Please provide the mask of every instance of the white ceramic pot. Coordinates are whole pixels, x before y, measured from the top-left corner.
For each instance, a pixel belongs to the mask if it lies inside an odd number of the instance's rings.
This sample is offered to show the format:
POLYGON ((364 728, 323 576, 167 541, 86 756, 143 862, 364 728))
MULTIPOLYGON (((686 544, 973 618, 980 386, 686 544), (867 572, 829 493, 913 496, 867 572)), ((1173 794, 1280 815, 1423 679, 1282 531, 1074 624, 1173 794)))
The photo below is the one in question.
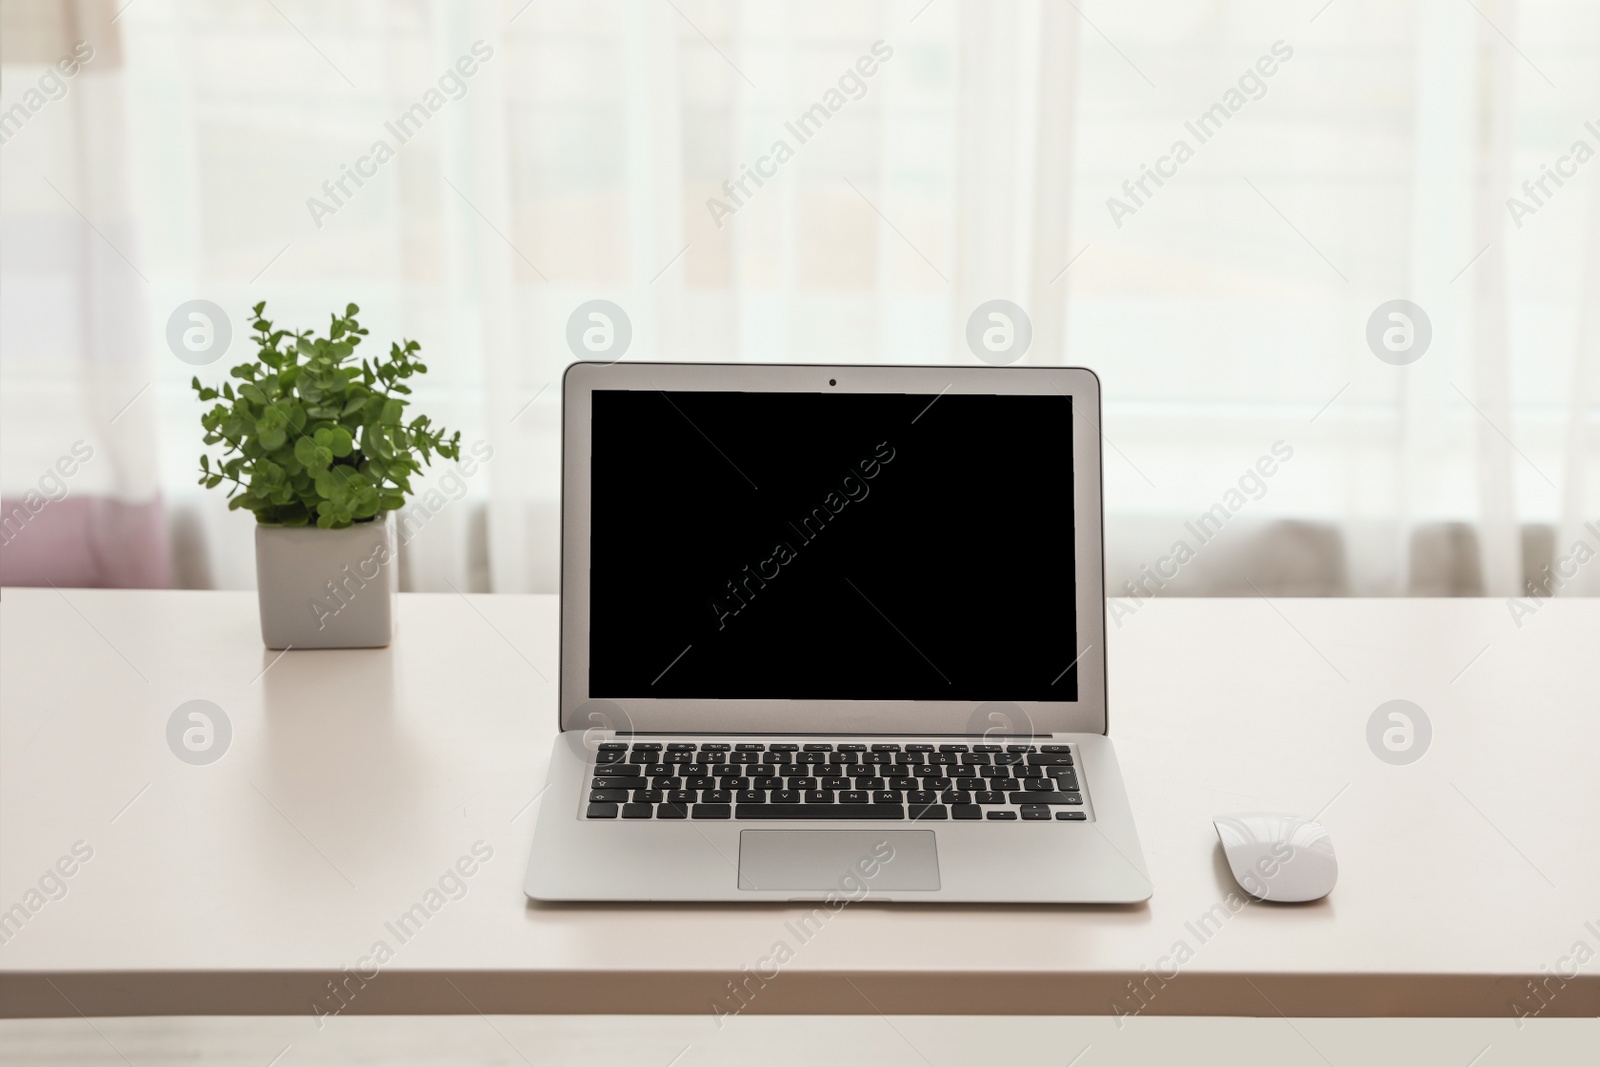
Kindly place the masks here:
POLYGON ((261 626, 264 643, 270 649, 359 648, 387 646, 393 635, 393 605, 398 586, 398 563, 393 513, 383 518, 341 530, 325 530, 314 527, 256 526, 256 559, 261 626))

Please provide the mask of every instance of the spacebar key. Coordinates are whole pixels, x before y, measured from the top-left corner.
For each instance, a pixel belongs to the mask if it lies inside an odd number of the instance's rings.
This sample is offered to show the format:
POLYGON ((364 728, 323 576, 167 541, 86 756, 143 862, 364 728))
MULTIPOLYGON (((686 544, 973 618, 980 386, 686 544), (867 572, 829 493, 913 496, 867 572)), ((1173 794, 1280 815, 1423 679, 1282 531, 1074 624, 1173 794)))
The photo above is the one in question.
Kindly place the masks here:
POLYGON ((904 820, 905 810, 901 805, 874 804, 839 804, 817 805, 791 804, 741 804, 736 806, 735 817, 741 820, 783 819, 788 820, 904 820))

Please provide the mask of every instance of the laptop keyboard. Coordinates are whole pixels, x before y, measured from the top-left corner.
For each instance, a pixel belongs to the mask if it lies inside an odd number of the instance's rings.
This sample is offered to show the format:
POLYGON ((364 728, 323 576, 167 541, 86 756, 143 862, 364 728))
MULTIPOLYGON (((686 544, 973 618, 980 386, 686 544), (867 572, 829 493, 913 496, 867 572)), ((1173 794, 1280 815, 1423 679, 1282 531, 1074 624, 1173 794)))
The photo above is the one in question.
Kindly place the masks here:
POLYGON ((591 770, 586 812, 587 819, 788 821, 792 820, 1087 821, 1072 745, 1034 744, 616 741, 600 744, 591 770))

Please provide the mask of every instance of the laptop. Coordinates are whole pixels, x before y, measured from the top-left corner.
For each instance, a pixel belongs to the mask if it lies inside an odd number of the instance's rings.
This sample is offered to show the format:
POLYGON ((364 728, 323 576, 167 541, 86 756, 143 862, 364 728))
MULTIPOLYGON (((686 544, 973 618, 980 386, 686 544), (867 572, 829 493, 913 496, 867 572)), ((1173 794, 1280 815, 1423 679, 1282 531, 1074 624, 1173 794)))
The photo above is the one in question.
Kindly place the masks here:
POLYGON ((1123 903, 1147 900, 1152 889, 1107 724, 1099 382, 1090 370, 1065 368, 574 363, 564 375, 560 719, 524 886, 528 897, 549 901, 855 901, 1123 903))

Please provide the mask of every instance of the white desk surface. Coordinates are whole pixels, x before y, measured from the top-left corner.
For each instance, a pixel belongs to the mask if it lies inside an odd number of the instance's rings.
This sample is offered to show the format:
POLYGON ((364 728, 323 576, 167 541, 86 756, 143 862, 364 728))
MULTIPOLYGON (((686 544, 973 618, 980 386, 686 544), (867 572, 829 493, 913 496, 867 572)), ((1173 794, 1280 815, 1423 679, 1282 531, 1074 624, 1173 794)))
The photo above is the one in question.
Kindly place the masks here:
POLYGON ((749 1003, 751 1012, 1512 1016, 1515 1002, 1546 1017, 1600 1014, 1600 741, 1600 600, 1551 601, 1517 627, 1503 602, 1483 600, 1159 600, 1126 619, 1109 637, 1111 725, 1156 889, 1148 905, 1121 907, 851 906, 803 943, 787 924, 808 909, 796 906, 558 906, 529 904, 520 889, 555 721, 557 603, 553 596, 402 595, 397 642, 385 651, 264 651, 251 593, 6 589, 0 599, 0 910, 0 1016, 304 1014, 340 979, 349 1013, 710 1012, 714 1000, 731 1009, 727 985, 785 941, 795 954, 749 1003), (1314 906, 1248 905, 1199 937, 1194 924, 1235 889, 1221 862, 1211 816, 1256 807, 1322 814, 1341 863, 1335 894, 1314 906), (1418 763, 1391 767, 1368 751, 1365 726, 1374 708, 1395 697, 1419 703, 1433 722, 1432 748, 1418 763), (180 762, 165 741, 169 715, 192 698, 221 705, 234 729, 227 755, 207 767, 180 762), (387 927, 480 840, 493 856, 404 943, 387 927), (80 841, 94 852, 51 898, 28 893, 80 841), (379 968, 358 963, 382 940, 394 953, 379 968))

